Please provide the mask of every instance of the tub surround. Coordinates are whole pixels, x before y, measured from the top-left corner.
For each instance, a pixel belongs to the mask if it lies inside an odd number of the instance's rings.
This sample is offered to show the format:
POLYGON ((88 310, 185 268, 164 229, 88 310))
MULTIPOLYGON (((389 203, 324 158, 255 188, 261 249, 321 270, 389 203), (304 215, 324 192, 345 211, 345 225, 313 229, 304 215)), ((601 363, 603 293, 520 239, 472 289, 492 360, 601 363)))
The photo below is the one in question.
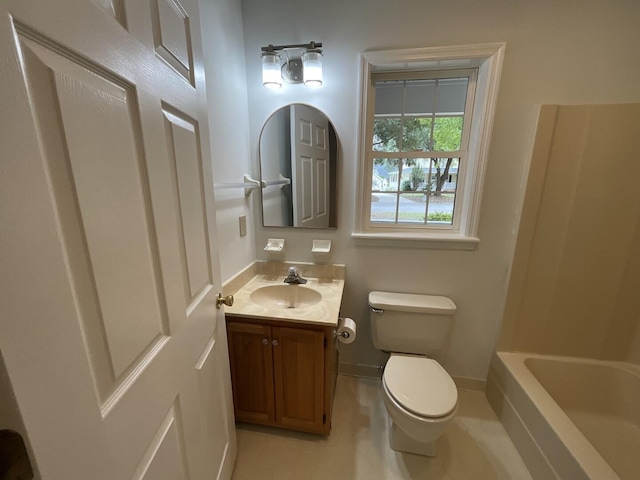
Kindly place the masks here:
MULTIPOLYGON (((232 317, 239 316, 246 318, 281 320, 291 322, 332 326, 337 325, 344 286, 345 267, 341 265, 319 265, 306 263, 288 262, 255 262, 230 280, 223 288, 224 295, 234 294, 234 306, 225 308, 225 314, 232 317), (300 276, 309 281, 302 288, 310 288, 320 293, 322 297, 321 301, 312 306, 293 308, 281 308, 271 307, 256 303, 251 300, 251 294, 263 287, 278 285, 284 285, 284 279, 287 273, 288 267, 293 265, 297 266, 300 276)), ((301 288, 297 285, 291 285, 287 288, 301 288)))
POLYGON ((515 351, 626 362, 637 360, 639 342, 634 339, 640 330, 640 298, 637 294, 640 284, 640 205, 637 186, 640 175, 640 163, 632 160, 640 157, 640 104, 616 105, 546 105, 541 108, 504 312, 502 333, 497 347, 497 351, 515 351))

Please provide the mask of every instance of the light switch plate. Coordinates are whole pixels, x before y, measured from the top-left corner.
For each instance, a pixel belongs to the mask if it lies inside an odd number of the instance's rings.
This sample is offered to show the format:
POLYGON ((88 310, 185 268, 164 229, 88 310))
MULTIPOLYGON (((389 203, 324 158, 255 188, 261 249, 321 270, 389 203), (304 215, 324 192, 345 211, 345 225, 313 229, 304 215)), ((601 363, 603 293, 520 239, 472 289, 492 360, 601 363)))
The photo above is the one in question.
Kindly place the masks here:
POLYGON ((246 217, 245 215, 239 217, 239 232, 241 237, 246 236, 247 232, 246 217))

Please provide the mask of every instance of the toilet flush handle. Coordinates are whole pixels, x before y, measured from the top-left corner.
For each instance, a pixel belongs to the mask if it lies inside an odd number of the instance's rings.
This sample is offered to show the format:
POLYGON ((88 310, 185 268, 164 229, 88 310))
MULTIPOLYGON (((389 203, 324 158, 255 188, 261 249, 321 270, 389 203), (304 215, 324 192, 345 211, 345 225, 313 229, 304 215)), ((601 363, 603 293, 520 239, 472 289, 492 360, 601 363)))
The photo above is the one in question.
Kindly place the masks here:
POLYGON ((379 309, 374 307, 371 307, 371 311, 378 314, 383 314, 384 312, 384 310, 383 309, 379 309))

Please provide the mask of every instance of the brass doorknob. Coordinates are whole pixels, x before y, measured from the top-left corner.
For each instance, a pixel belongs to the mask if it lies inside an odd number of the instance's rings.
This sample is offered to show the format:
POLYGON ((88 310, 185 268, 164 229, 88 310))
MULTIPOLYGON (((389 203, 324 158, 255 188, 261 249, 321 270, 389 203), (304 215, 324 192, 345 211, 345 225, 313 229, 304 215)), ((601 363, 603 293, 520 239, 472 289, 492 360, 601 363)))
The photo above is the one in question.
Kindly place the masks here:
POLYGON ((234 302, 234 298, 233 295, 229 295, 224 297, 219 292, 216 298, 216 306, 219 310, 220 309, 222 304, 226 305, 227 306, 232 306, 234 302))

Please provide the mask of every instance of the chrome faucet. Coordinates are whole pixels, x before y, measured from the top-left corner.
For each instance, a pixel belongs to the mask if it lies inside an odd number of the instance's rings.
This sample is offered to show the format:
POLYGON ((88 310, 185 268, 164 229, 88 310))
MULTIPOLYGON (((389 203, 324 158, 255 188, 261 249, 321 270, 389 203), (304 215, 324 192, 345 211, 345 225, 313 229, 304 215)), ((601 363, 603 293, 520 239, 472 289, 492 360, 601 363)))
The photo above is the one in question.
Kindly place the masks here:
POLYGON ((305 284, 307 283, 307 279, 302 278, 298 273, 297 267, 293 266, 291 266, 288 270, 288 275, 284 280, 285 283, 294 284, 305 284))

